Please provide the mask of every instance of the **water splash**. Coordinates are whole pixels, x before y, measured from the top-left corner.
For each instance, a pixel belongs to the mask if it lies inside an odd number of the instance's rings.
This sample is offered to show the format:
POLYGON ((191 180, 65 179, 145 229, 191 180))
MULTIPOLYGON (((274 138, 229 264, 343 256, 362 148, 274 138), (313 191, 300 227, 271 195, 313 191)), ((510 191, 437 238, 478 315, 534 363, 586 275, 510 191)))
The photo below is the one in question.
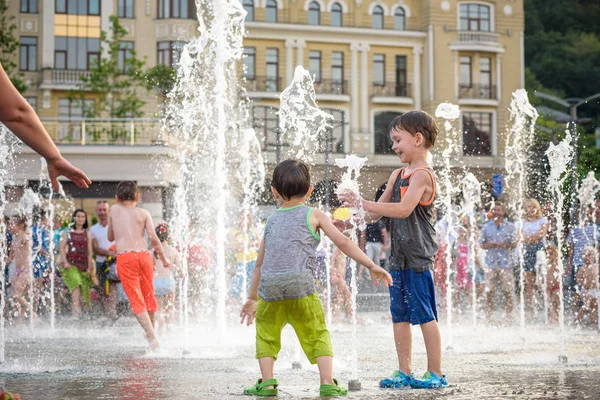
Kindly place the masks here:
POLYGON ((442 205, 445 211, 441 221, 446 225, 445 238, 446 248, 445 253, 446 283, 446 305, 448 333, 448 348, 452 348, 453 344, 452 318, 453 300, 453 288, 451 277, 452 257, 451 253, 450 238, 454 232, 455 220, 455 214, 452 202, 453 197, 457 194, 460 189, 453 181, 461 179, 460 172, 457 177, 457 170, 453 170, 452 161, 460 160, 461 153, 459 144, 461 143, 459 130, 453 127, 451 122, 460 117, 460 110, 458 106, 450 103, 442 103, 436 108, 435 117, 444 119, 444 128, 445 132, 446 146, 441 154, 441 167, 439 172, 440 180, 440 195, 436 201, 437 203, 442 205))
POLYGON ((559 356, 559 360, 566 360, 564 337, 564 304, 563 285, 564 267, 566 260, 563 254, 563 247, 564 243, 562 232, 564 232, 564 223, 563 214, 564 200, 565 196, 562 189, 565 182, 569 175, 568 170, 574 156, 574 152, 571 145, 572 139, 569 129, 567 130, 565 138, 557 145, 550 143, 549 148, 545 152, 550 164, 549 187, 554 195, 554 207, 556 218, 557 244, 558 255, 559 309, 559 327, 560 331, 559 356))
POLYGON ((278 113, 280 122, 279 126, 284 135, 291 143, 291 148, 292 156, 310 164, 315 162, 316 145, 331 126, 332 116, 326 112, 322 111, 317 105, 313 79, 308 71, 301 66, 297 66, 291 84, 280 94, 281 105, 278 113))
MULTIPOLYGON (((358 180, 360 176, 360 172, 368 158, 362 158, 352 154, 342 159, 336 159, 335 162, 338 167, 346 169, 342 176, 341 181, 336 190, 337 195, 344 193, 351 192, 359 196, 360 190, 358 180)), ((350 259, 351 277, 352 307, 352 338, 351 342, 352 352, 352 380, 358 380, 357 325, 357 297, 358 293, 357 278, 357 264, 355 260, 350 259)), ((353 242, 358 243, 358 230, 366 230, 366 224, 365 219, 366 211, 362 208, 351 209, 351 214, 350 221, 354 227, 350 232, 350 237, 353 242)))
MULTIPOLYGON (((535 123, 539 114, 529 102, 527 93, 525 89, 520 89, 514 92, 509 109, 512 123, 507 133, 505 152, 506 181, 512 192, 509 198, 509 209, 514 213, 517 232, 521 233, 523 226, 523 204, 527 189, 529 151, 535 134, 535 123)), ((517 246, 519 259, 520 303, 520 323, 522 336, 525 337, 524 261, 523 247, 521 241, 521 236, 519 233, 517 246)))
POLYGON ((476 222, 475 214, 478 206, 481 205, 481 185, 475 175, 469 172, 464 177, 461 182, 462 202, 461 210, 463 218, 467 219, 469 223, 469 233, 470 237, 469 262, 472 268, 472 311, 473 325, 477 326, 477 300, 475 279, 477 274, 477 269, 475 259, 477 251, 476 222))
MULTIPOLYGON (((28 232, 29 240, 31 240, 31 229, 33 225, 33 216, 41 207, 41 201, 39 197, 31 188, 26 188, 19 202, 19 210, 25 217, 27 221, 28 232)), ((29 321, 30 331, 34 330, 34 285, 34 277, 33 268, 29 267, 29 272, 30 278, 28 295, 29 297, 29 321)), ((33 264, 32 253, 28 254, 28 265, 32 266, 33 264)), ((24 310, 20 311, 24 313, 24 310)))

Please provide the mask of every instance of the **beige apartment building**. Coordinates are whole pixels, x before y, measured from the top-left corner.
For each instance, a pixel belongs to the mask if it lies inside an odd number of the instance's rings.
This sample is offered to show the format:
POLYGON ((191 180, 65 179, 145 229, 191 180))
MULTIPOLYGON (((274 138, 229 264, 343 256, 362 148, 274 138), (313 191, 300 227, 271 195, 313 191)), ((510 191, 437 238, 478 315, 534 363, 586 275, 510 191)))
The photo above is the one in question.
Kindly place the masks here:
MULTIPOLYGON (((276 161, 279 94, 292 79, 295 66, 302 65, 313 75, 319 106, 334 117, 333 127, 320 148, 331 159, 350 152, 368 156, 370 166, 364 178, 372 190, 386 181, 392 168, 398 165, 397 157, 391 153, 387 128, 394 116, 418 108, 433 113, 440 103, 447 101, 460 105, 462 118, 456 124, 463 155, 453 162, 479 168, 482 178, 489 179, 503 164, 504 134, 509 117, 508 109, 512 92, 524 86, 524 21, 523 0, 240 0, 247 12, 244 66, 246 93, 252 101, 252 120, 268 163, 272 165, 276 161)), ((167 156, 168 148, 162 145, 156 122, 151 120, 112 121, 131 133, 113 140, 109 137, 89 137, 91 121, 67 122, 82 117, 82 107, 67 100, 67 91, 76 87, 77 80, 101 54, 100 31, 109 29, 109 15, 117 15, 130 34, 123 43, 123 59, 132 48, 152 66, 158 63, 176 66, 181 47, 197 33, 194 0, 10 0, 10 9, 15 16, 21 43, 19 65, 31 85, 26 95, 67 157, 85 169, 95 181, 110 183, 117 179, 137 180, 154 204, 156 216, 162 212, 166 189, 170 184, 168 171, 150 170, 147 165, 167 156)), ((33 180, 40 174, 36 168, 27 167, 18 173, 18 179, 33 180)), ((323 153, 315 170, 317 181, 323 177, 325 157, 323 153)), ((156 101, 149 101, 148 116, 154 116, 156 101)), ((444 139, 437 143, 437 152, 444 148, 444 139)), ((25 152, 22 157, 34 158, 32 154, 25 152)), ((107 196, 104 190, 93 197, 107 196)), ((335 176, 338 172, 331 168, 329 173, 335 176)))

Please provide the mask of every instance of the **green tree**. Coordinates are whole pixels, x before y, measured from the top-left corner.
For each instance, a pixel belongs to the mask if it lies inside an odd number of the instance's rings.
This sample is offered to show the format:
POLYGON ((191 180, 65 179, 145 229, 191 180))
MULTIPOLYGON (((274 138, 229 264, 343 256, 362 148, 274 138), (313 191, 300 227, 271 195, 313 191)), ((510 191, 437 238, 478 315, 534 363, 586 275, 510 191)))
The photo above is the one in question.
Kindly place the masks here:
POLYGON ((110 38, 105 31, 101 32, 101 46, 107 50, 99 60, 92 65, 89 71, 89 75, 81 75, 77 90, 69 92, 69 98, 83 101, 85 92, 91 92, 98 96, 93 108, 84 110, 87 116, 96 118, 105 117, 118 118, 141 117, 143 113, 142 108, 146 103, 141 97, 141 91, 146 91, 144 67, 146 61, 138 59, 134 49, 128 49, 128 55, 125 59, 123 64, 119 65, 119 56, 123 40, 128 31, 120 24, 118 18, 113 15, 110 19, 110 29, 111 33, 110 38))
POLYGON ((23 75, 19 72, 15 60, 18 58, 19 42, 15 36, 16 24, 13 22, 15 18, 14 16, 8 14, 8 5, 6 0, 0 0, 0 62, 13 84, 21 94, 29 88, 23 79, 23 75))
POLYGON ((159 64, 147 70, 146 77, 146 86, 148 90, 156 90, 165 98, 173 88, 177 80, 177 73, 173 67, 159 64))

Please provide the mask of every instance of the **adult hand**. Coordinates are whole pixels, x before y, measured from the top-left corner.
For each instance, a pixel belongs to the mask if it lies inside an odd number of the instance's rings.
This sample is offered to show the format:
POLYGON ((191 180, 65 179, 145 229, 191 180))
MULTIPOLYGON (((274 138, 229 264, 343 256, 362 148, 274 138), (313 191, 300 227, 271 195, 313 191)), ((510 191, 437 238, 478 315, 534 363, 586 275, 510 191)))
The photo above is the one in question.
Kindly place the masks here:
POLYGON ((91 183, 91 181, 84 172, 74 166, 68 161, 62 157, 48 161, 48 172, 53 188, 57 193, 59 190, 59 185, 57 179, 59 176, 63 176, 70 180, 81 188, 88 188, 91 183))
POLYGON ((246 320, 246 324, 247 326, 251 325, 255 317, 256 313, 257 304, 257 300, 252 299, 248 299, 245 304, 244 304, 240 313, 241 320, 241 324, 244 324, 244 320, 246 320))

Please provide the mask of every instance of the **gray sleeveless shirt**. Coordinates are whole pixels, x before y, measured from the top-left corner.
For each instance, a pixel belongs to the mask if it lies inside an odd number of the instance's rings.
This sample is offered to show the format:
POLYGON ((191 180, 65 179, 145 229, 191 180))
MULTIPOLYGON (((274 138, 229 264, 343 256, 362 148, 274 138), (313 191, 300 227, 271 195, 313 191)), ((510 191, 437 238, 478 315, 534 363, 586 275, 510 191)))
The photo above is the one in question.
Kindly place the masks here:
POLYGON ((259 297, 267 302, 289 299, 298 299, 309 295, 316 291, 313 275, 316 259, 316 250, 321 239, 312 229, 310 225, 310 216, 313 209, 302 205, 289 208, 281 208, 276 210, 266 223, 264 238, 264 258, 261 270, 260 284, 258 290, 259 297))

